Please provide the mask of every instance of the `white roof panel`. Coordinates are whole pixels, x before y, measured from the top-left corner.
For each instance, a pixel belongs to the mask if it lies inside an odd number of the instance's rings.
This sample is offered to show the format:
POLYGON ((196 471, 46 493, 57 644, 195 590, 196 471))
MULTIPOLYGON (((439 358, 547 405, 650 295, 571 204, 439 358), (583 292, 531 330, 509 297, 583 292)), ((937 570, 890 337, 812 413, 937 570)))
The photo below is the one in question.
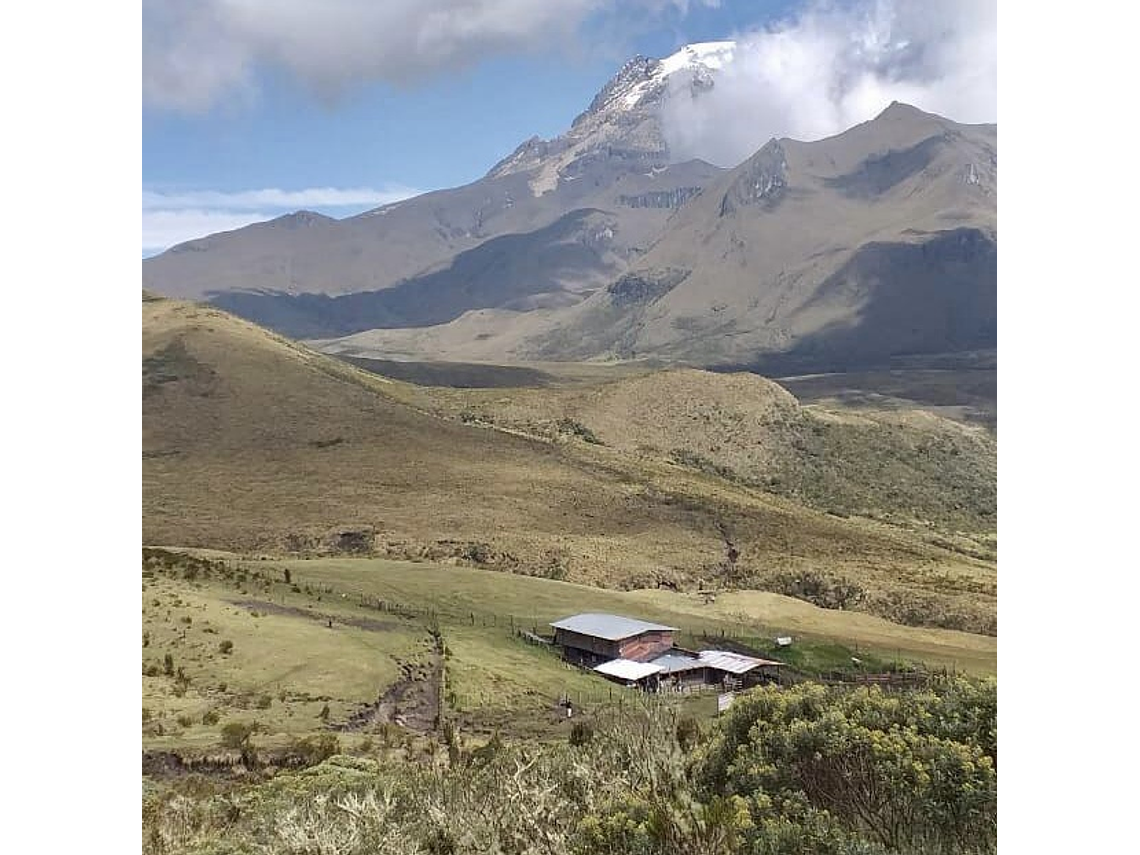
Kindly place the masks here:
POLYGON ((619 658, 601 664, 593 668, 596 672, 619 679, 636 681, 662 671, 661 667, 657 665, 619 658))

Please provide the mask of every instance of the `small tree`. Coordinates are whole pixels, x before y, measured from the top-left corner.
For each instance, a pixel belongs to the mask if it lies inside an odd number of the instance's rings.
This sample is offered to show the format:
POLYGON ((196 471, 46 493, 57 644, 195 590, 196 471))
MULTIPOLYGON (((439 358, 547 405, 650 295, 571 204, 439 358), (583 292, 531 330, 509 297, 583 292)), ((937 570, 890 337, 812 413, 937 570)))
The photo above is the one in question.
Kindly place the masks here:
POLYGON ((172 654, 166 653, 163 660, 163 673, 167 676, 174 676, 174 662, 172 654))
POLYGON ((221 730, 221 740, 223 745, 228 748, 243 749, 248 748, 250 738, 257 730, 257 724, 250 722, 239 722, 235 721, 226 723, 221 730))

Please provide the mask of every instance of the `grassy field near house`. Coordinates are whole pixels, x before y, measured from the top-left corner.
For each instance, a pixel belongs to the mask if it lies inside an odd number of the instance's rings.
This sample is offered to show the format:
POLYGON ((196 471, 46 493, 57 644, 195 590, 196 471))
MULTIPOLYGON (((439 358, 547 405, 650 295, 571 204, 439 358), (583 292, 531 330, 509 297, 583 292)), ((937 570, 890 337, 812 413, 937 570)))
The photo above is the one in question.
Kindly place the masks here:
POLYGON ((747 636, 770 640, 778 635, 795 635, 807 648, 844 648, 843 657, 820 655, 817 664, 824 668, 850 661, 847 649, 888 659, 917 660, 933 667, 949 667, 976 674, 993 674, 996 669, 996 638, 948 630, 902 626, 865 613, 820 608, 795 598, 755 590, 721 593, 712 604, 699 595, 673 592, 665 589, 617 591, 552 580, 466 567, 375 559, 325 558, 259 562, 289 568, 293 576, 335 586, 339 590, 406 603, 427 604, 457 620, 496 621, 490 628, 499 628, 513 616, 521 628, 547 631, 546 623, 576 612, 601 611, 620 613, 677 626, 691 636, 701 633, 747 636))
MULTIPOLYGON (((662 590, 622 592, 466 567, 367 558, 254 560, 218 553, 198 553, 215 559, 213 571, 187 573, 183 566, 143 567, 143 746, 149 750, 207 749, 220 744, 222 728, 232 722, 256 723, 258 746, 282 745, 288 740, 336 730, 344 746, 358 746, 375 737, 396 714, 412 719, 411 731, 432 731, 440 695, 445 717, 467 734, 486 739, 496 731, 512 737, 564 737, 571 727, 555 700, 566 693, 586 712, 629 694, 606 680, 561 662, 555 650, 520 639, 516 629, 547 631, 548 622, 578 611, 608 611, 666 623, 680 628, 679 642, 693 647, 738 642, 757 649, 772 648, 775 635, 792 634, 794 646, 776 655, 807 672, 849 668, 854 654, 871 670, 899 659, 985 675, 995 673, 995 638, 896 625, 866 614, 820 609, 793 598, 758 592, 724 594, 708 605, 700 597, 662 590)), ((715 712, 715 699, 707 695, 675 701, 702 718, 715 712)))

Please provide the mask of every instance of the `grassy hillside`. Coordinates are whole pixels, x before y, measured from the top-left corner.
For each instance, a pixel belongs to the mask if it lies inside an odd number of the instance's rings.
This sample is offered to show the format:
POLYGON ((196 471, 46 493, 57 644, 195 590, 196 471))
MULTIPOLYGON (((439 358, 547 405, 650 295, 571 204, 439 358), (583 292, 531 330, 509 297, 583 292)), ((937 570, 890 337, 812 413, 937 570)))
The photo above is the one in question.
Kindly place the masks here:
MULTIPOLYGON (((991 632, 994 625, 994 569, 973 540, 932 537, 867 519, 845 519, 805 507, 793 490, 786 499, 688 461, 632 452, 614 438, 627 417, 630 437, 647 434, 633 410, 615 413, 613 427, 598 425, 606 446, 590 442, 589 428, 570 418, 553 438, 480 418, 441 417, 423 390, 352 368, 212 308, 171 301, 143 302, 144 542, 272 553, 369 553, 398 558, 449 560, 523 574, 620 587, 765 587, 828 605, 859 609, 909 621, 991 632)), ((516 390, 500 390, 507 402, 517 401, 516 390)))
POLYGON ((857 515, 947 534, 975 535, 975 549, 988 553, 986 536, 995 531, 996 497, 996 442, 990 433, 913 408, 804 407, 780 385, 751 373, 721 374, 683 368, 560 388, 434 392, 442 410, 467 419, 551 438, 572 435, 613 448, 633 457, 694 469, 800 501, 816 509, 838 515, 857 515))

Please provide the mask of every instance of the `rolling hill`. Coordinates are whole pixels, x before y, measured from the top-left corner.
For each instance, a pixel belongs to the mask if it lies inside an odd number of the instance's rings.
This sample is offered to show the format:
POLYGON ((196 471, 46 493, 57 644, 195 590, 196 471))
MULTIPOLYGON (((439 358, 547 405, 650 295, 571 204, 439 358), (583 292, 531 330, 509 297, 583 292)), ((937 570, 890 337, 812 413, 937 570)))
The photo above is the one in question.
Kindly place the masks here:
POLYGON ((556 440, 441 415, 418 403, 422 391, 336 361, 211 307, 144 297, 143 336, 144 539, 146 543, 300 554, 372 553, 392 557, 450 560, 501 570, 621 587, 765 587, 823 601, 839 590, 843 605, 913 622, 993 631, 993 564, 904 528, 864 519, 842 519, 708 472, 586 441, 572 430, 556 440))
POLYGON ((571 425, 626 455, 684 466, 790 498, 821 511, 844 516, 860 516, 977 540, 976 549, 989 555, 996 515, 996 440, 985 428, 960 424, 915 407, 904 410, 804 406, 781 385, 752 373, 715 373, 691 368, 655 371, 585 384, 433 393, 449 413, 542 436, 557 437, 571 425))

